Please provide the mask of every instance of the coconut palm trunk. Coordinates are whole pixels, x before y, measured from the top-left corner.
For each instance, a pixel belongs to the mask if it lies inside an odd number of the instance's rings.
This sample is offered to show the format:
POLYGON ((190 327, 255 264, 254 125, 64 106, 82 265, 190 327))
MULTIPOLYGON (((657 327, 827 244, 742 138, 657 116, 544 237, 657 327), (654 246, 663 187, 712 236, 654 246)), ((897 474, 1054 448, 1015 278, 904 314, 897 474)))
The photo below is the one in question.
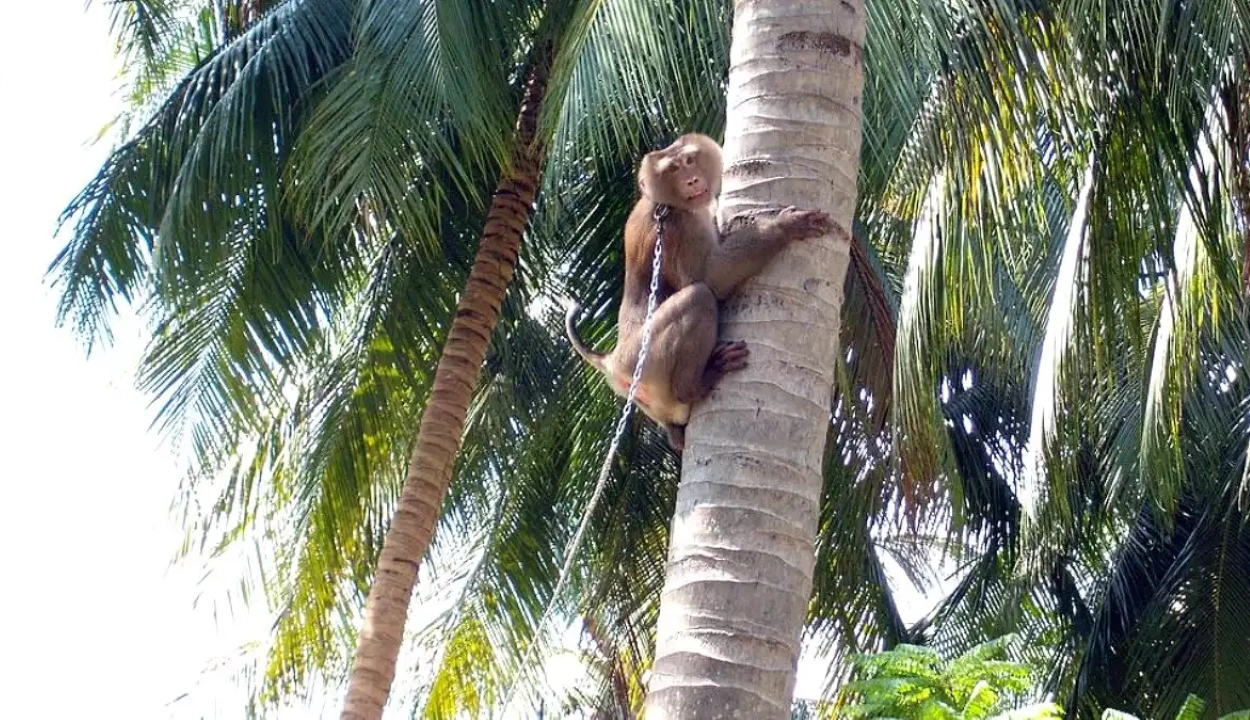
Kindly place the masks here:
POLYGON ((750 368, 727 376, 713 396, 696 409, 687 437, 657 631, 657 648, 646 701, 647 720, 707 718, 789 719, 802 633, 812 582, 823 450, 829 424, 830 400, 859 163, 865 13, 862 0, 736 0, 732 35, 721 222, 750 211, 789 205, 827 210, 836 225, 832 236, 793 245, 725 305, 722 337, 746 340, 750 349, 750 368))
POLYGON ((376 720, 381 717, 394 678, 397 659, 419 566, 432 540, 444 496, 448 490, 471 399, 519 254, 523 233, 529 222, 545 156, 545 146, 537 135, 538 114, 546 93, 552 55, 550 46, 539 54, 528 78, 515 133, 512 163, 494 193, 478 250, 440 358, 415 443, 396 512, 381 549, 376 575, 370 588, 341 720, 376 720))

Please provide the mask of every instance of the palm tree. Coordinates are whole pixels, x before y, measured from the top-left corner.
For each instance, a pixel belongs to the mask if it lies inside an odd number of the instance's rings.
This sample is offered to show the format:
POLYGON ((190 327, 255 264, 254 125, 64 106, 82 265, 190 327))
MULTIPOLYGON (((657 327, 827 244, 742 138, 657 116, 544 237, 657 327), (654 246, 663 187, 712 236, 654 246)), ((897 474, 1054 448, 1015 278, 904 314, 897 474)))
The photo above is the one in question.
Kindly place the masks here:
MULTIPOLYGON (((145 56, 158 63, 136 86, 139 99, 155 100, 154 114, 75 205, 85 220, 61 261, 67 309, 89 338, 105 324, 112 299, 156 293, 149 307, 158 328, 142 374, 144 386, 168 399, 161 416, 173 430, 189 424, 198 476, 225 468, 228 479, 195 531, 220 537, 222 553, 259 537, 275 552, 268 590, 280 609, 260 692, 267 697, 299 688, 310 667, 344 673, 352 613, 390 519, 391 478, 408 451, 404 439, 423 403, 463 274, 486 211, 478 201, 494 184, 491 143, 505 137, 506 108, 493 113, 495 134, 466 123, 451 153, 436 138, 398 135, 415 101, 441 89, 436 72, 385 63, 436 63, 440 55, 398 45, 407 35, 379 33, 413 19, 380 6, 364 25, 353 25, 353 3, 287 3, 243 26, 211 22, 212 33, 162 33, 174 20, 148 11, 125 27, 157 43, 194 39, 145 56), (401 230, 360 235, 352 204, 334 201, 357 192, 401 230), (442 190, 413 194, 403 161, 428 158, 415 186, 442 190), (238 199, 200 213, 197 198, 215 194, 238 199), (176 251, 148 257, 153 239, 176 251), (285 185, 293 177, 306 178, 304 194, 285 185), (167 101, 154 77, 174 83, 167 101), (433 88, 411 88, 411 77, 431 80, 433 88), (371 80, 335 86, 333 77, 371 80), (301 203, 274 204, 285 192, 301 203), (459 153, 478 161, 449 163, 459 153)), ((489 648, 516 646, 525 619, 550 591, 550 558, 568 535, 551 517, 577 517, 586 496, 582 486, 603 448, 599 433, 616 405, 570 363, 550 362, 564 348, 524 317, 525 292, 513 290, 466 436, 457 477, 473 482, 451 498, 441 522, 457 540, 474 528, 491 539, 460 607, 436 638, 449 638, 430 699, 470 702, 488 686, 489 648), (501 492, 480 479, 502 477, 512 486, 501 492), (464 518, 499 519, 502 525, 469 526, 464 518), (496 642, 485 642, 475 628, 496 633, 496 642), (447 678, 482 681, 470 689, 447 678), (532 576, 518 583, 519 566, 532 576)), ((639 50, 622 66, 609 51, 588 52, 573 74, 568 116, 609 121, 567 125, 548 179, 547 210, 536 237, 575 251, 570 259, 578 295, 609 300, 617 283, 616 232, 627 210, 636 148, 655 146, 658 131, 643 122, 653 101, 650 86, 672 69, 646 38, 664 37, 663 47, 722 69, 725 55, 701 36, 719 37, 722 20, 711 10, 688 32, 666 32, 669 14, 658 7, 648 21, 617 8, 590 25, 587 47, 620 49, 623 38, 636 38, 639 50), (624 138, 584 163, 582 135, 624 138), (599 87, 607 87, 616 117, 594 102, 599 87)), ((588 577, 581 590, 639 665, 647 661, 673 491, 673 460, 645 433, 632 436, 599 522, 590 565, 614 570, 612 584, 588 577)), ((861 651, 903 637, 869 534, 882 515, 880 470, 857 482, 858 469, 827 453, 820 564, 812 617, 822 643, 861 651)), ((924 104, 931 38, 897 24, 882 32, 868 105, 878 134, 864 169, 865 195, 875 197, 898 162, 908 127, 924 104)), ((866 255, 849 281, 848 305, 869 311, 848 314, 843 344, 857 352, 842 398, 853 398, 865 383, 880 401, 870 415, 879 423, 889 395, 889 334, 881 291, 898 281, 876 279, 866 255)), ((722 101, 685 68, 664 106, 670 128, 715 130, 722 101)), ((435 106, 444 114, 493 106, 458 94, 435 106)), ((456 90, 482 87, 454 76, 456 90)), ((837 433, 856 432, 843 415, 837 433)), ((115 5, 136 12, 144 2, 115 5)))
POLYGON ((555 52, 547 39, 530 60, 509 170, 495 191, 474 263, 459 303, 433 379, 400 498, 382 547, 368 599, 342 715, 345 720, 380 718, 392 684, 417 571, 429 547, 450 481, 470 402, 519 255, 522 238, 540 182, 540 170, 546 158, 545 142, 537 133, 539 112, 546 97, 555 52))
MULTIPOLYGON (((922 114, 909 152, 927 157, 896 177, 886 216, 865 219, 889 235, 898 218, 915 222, 904 244, 911 268, 900 308, 891 449, 901 460, 896 477, 914 512, 929 498, 929 524, 947 501, 958 532, 979 547, 957 589, 931 620, 907 632, 962 648, 1013 629, 1027 629, 1051 674, 1047 690, 1074 693, 1074 713, 1112 705, 1168 715, 1195 689, 1210 695, 1221 712, 1245 705, 1243 663, 1245 634, 1244 573, 1230 570, 1245 556, 1243 518, 1235 501, 1245 456, 1238 411, 1242 345, 1227 318, 1244 318, 1239 291, 1246 245, 1238 229, 1246 143, 1241 136, 1245 36, 1236 32, 1245 10, 1227 3, 1157 7, 1126 1, 1100 7, 1106 18, 1091 23, 1083 3, 1000 3, 980 23, 963 24, 932 86, 933 110, 922 114), (1077 666, 1060 662, 1075 649, 1083 659, 1077 666)), ((759 655, 714 638, 759 637, 741 628, 769 627, 774 669, 794 654, 787 637, 751 614, 742 579, 760 566, 743 561, 729 574, 702 561, 769 547, 749 534, 738 540, 726 530, 747 525, 765 484, 735 467, 733 494, 719 495, 710 469, 737 455, 724 451, 699 455, 699 436, 709 419, 693 424, 686 478, 675 521, 667 606, 686 614, 662 621, 652 698, 660 687, 671 699, 648 699, 663 711, 714 696, 717 708, 733 704, 735 692, 710 681, 716 672, 757 697, 785 698, 784 671, 762 688, 759 655), (684 695, 683 678, 703 688, 684 695), (707 619, 731 620, 714 630, 707 619)), ((718 420, 732 419, 730 385, 702 411, 718 420)), ((731 429, 736 440, 758 425, 741 419, 731 429)), ((770 610, 797 606, 779 590, 770 610)), ((752 443, 751 466, 760 466, 762 443, 752 443)), ((786 472, 793 473, 800 455, 792 451, 786 472)), ((786 575, 767 575, 770 590, 786 575)))
MULTIPOLYGON (((279 613, 259 691, 266 698, 300 689, 310 669, 345 674, 352 616, 391 516, 392 478, 408 451, 404 439, 429 391, 430 377, 471 249, 485 221, 479 199, 492 189, 507 108, 457 54, 448 79, 441 49, 404 44, 414 18, 396 5, 377 4, 375 14, 353 21, 353 3, 278 4, 270 15, 160 56, 194 66, 185 80, 163 65, 148 76, 175 79, 166 101, 157 82, 144 88, 164 102, 73 207, 85 219, 61 260, 65 307, 87 334, 104 327, 112 300, 155 293, 148 307, 159 329, 143 369, 144 386, 168 399, 161 416, 172 430, 188 425, 197 460, 190 493, 215 469, 229 472, 194 534, 219 537, 221 553, 261 538, 275 557, 257 553, 279 613), (431 107, 449 118, 495 106, 455 134, 406 136, 396 130, 431 107), (379 230, 356 220, 359 206, 393 223, 379 230), (198 197, 236 197, 204 214, 198 197), (149 258, 152 240, 167 250, 149 258), (462 92, 437 100, 449 85, 462 92)), ((524 317, 525 285, 504 306, 504 335, 493 346, 459 460, 458 477, 471 482, 451 497, 440 522, 457 542, 480 531, 489 539, 456 612, 434 627, 443 653, 430 702, 481 703, 489 687, 492 648, 522 645, 525 621, 551 590, 551 550, 568 540, 566 517, 578 517, 614 402, 568 361, 550 362, 564 348, 524 317)), ((569 263, 579 296, 610 300, 618 283, 617 231, 627 210, 637 149, 656 145, 663 128, 716 130, 723 99, 698 68, 710 57, 712 78, 724 68, 722 7, 710 4, 678 26, 661 2, 647 16, 613 5, 587 24, 586 51, 574 69, 551 160, 545 209, 535 237, 572 253, 534 259, 553 267, 569 263), (691 68, 652 51, 660 45, 695 64, 691 68), (655 95, 667 98, 661 116, 651 117, 655 95), (626 38, 636 42, 635 53, 617 54, 626 38), (675 91, 652 93, 660 80, 675 91), (604 146, 586 138, 617 138, 604 146)), ((584 606, 596 607, 637 666, 647 662, 673 493, 674 461, 648 433, 630 434, 616 482, 599 514, 589 567, 615 571, 579 583, 584 606)), ((821 521, 820 576, 813 602, 813 626, 822 644, 864 651, 903 637, 870 536, 885 511, 879 498, 887 477, 825 454, 827 509, 821 521)), ((873 198, 885 187, 924 99, 933 52, 930 35, 902 24, 880 33, 868 110, 878 131, 862 181, 873 198)), ((840 397, 854 398, 865 384, 881 402, 868 414, 879 424, 889 391, 888 340, 896 280, 876 278, 870 249, 857 243, 859 259, 847 302, 856 308, 842 334, 858 359, 839 375, 840 397)), ((869 444, 843 415, 834 431, 869 444)), ((136 32, 168 26, 167 20, 127 25, 136 32)))
POLYGON ((777 203, 828 210, 837 229, 832 237, 792 248, 729 302, 724 335, 745 339, 752 350, 751 368, 727 381, 693 418, 683 464, 658 625, 656 654, 646 702, 648 718, 713 717, 788 718, 802 633, 812 586, 828 410, 859 170, 865 17, 863 4, 794 0, 746 0, 735 4, 728 99, 725 182, 720 203, 721 221, 777 203))
MULTIPOLYGON (((381 713, 414 581, 446 492, 475 389, 545 166, 549 183, 578 180, 650 144, 668 122, 685 128, 715 112, 716 87, 690 48, 723 45, 719 2, 696 3, 675 14, 669 5, 642 0, 605 9, 588 2, 357 3, 351 0, 201 3, 139 0, 114 5, 124 46, 146 62, 134 83, 138 113, 152 113, 65 213, 76 231, 52 268, 62 289, 62 319, 71 319, 89 342, 106 335, 115 300, 143 300, 156 329, 141 372, 141 385, 164 399, 160 420, 172 434, 187 432, 195 458, 187 504, 214 473, 227 473, 220 498, 200 524, 205 535, 217 525, 225 547, 250 531, 274 540, 256 560, 278 567, 281 610, 269 668, 270 694, 299 682, 302 657, 328 668, 342 663, 330 638, 345 637, 335 614, 364 587, 379 543, 382 557, 345 713, 381 713), (389 480, 407 443, 396 429, 410 423, 425 407, 404 493, 389 480), (462 292, 455 291, 465 246, 476 244, 478 255, 462 292), (400 498, 394 523, 379 496, 400 498), (432 378, 424 368, 440 357, 432 378)), ((461 464, 480 476, 501 466, 501 443, 461 464)), ((523 338, 524 296, 512 299, 510 333, 523 338)))
MULTIPOLYGON (((1027 635, 1048 675, 1044 691, 1062 699, 1073 716, 1094 717, 1106 707, 1128 708, 1141 715, 1170 716, 1195 692, 1223 713, 1247 704, 1245 510, 1235 499, 1244 484, 1244 227, 1245 129, 1245 8, 1235 3, 1153 5, 1127 1, 1101 5, 1092 20, 1084 3, 1018 4, 1023 22, 1011 22, 998 36, 1025 35, 1021 49, 1047 59, 1017 80, 1020 96, 985 113, 974 86, 947 85, 965 117, 942 132, 980 137, 964 148, 992 148, 991 138, 1009 139, 1011 152, 933 153, 935 171, 924 175, 930 197, 913 241, 914 288, 900 313, 897 439, 905 462, 937 462, 943 482, 959 483, 960 515, 979 552, 969 557, 959 586, 920 630, 925 640, 952 652, 1013 629, 1027 635)), ((964 57, 989 65, 991 38, 976 41, 964 57)))
MULTIPOLYGON (((1110 22, 1067 24, 1068 5, 1007 4, 983 19, 939 8, 912 25, 906 15, 873 6, 858 235, 872 244, 848 281, 841 341, 855 359, 838 367, 831 445, 822 457, 825 482, 808 636, 823 643, 889 644, 914 633, 940 645, 965 645, 1023 624, 1033 637, 1066 636, 1044 648, 1055 657, 1082 647, 1081 706, 1164 707, 1194 678, 1224 682, 1219 708, 1234 707, 1241 677, 1212 670, 1250 665, 1225 660, 1236 646, 1181 656, 1173 626, 1214 638, 1236 637, 1238 605, 1229 602, 1243 576, 1220 571, 1243 552, 1234 497, 1243 443, 1237 392, 1159 393, 1180 411, 1184 462, 1139 463, 1144 370, 1157 355, 1141 335, 1162 317, 1159 294, 1139 294, 1141 256, 1169 272, 1176 219, 1147 224, 1140 209, 1180 207, 1208 100, 1175 88, 1217 87, 1231 23, 1241 7, 1207 2, 1165 12, 1127 2, 1110 4, 1110 22), (902 627, 871 547, 896 507, 893 488, 918 507, 942 486, 982 555, 931 623, 902 627), (1030 582, 1009 573, 1021 549, 1016 491, 1030 417, 1036 351, 1066 311, 1050 288, 1087 285, 1070 296, 1078 309, 1065 366, 1053 459, 1075 459, 1048 469, 1049 517, 1065 532, 1041 545, 1055 561, 1030 582), (1019 51, 1047 53, 1051 70, 1018 93, 1012 63, 1019 51), (889 324, 858 322, 882 306, 861 289, 876 285, 900 319, 897 370, 889 324), (1089 220, 1073 224, 1089 147, 1098 147, 1100 180, 1089 189, 1089 220), (932 226, 953 228, 938 247, 911 225, 937 176, 932 226), (841 454, 886 438, 909 472, 841 454), (1165 693, 1124 683, 1137 667, 1176 685, 1165 693), (866 424, 844 410, 865 386, 873 393, 866 424), (1110 89, 1091 58, 1127 58, 1110 89), (900 293, 909 254, 915 258, 916 289, 900 293), (1090 133, 1098 116, 1118 118, 1112 134, 1090 133), (1088 34, 1100 27, 1154 28, 1104 37, 1088 34), (1141 514, 1157 501, 1173 515, 1141 514), (1040 17, 1048 33, 1024 33, 1040 17), (1067 227, 1092 227, 1089 241, 1067 227)), ((379 15, 356 20, 354 3, 305 0, 212 32, 175 52, 170 89, 153 79, 154 119, 121 148, 79 204, 84 221, 62 260, 65 306, 91 338, 115 298, 145 298, 158 328, 142 377, 168 401, 161 416, 176 429, 187 418, 198 470, 235 469, 203 524, 218 523, 222 540, 273 537, 280 613, 267 672, 271 693, 297 688, 309 665, 344 674, 355 611, 389 520, 408 446, 488 209, 483 202, 505 171, 525 74, 522 60, 510 56, 490 83, 438 75, 440 65, 388 32, 413 16, 378 2, 379 15), (436 117, 433 134, 395 132, 419 117, 436 117), (462 92, 428 106, 427 101, 446 83, 462 92), (203 197, 235 199, 203 212, 203 197)), ((721 100, 697 93, 722 71, 723 56, 698 46, 699 33, 665 33, 667 10, 634 22, 631 34, 587 20, 589 53, 580 56, 550 150, 540 207, 528 266, 510 292, 472 409, 440 528, 488 537, 477 572, 446 628, 432 700, 489 704, 488 653, 527 641, 526 619, 549 598, 555 555, 580 511, 614 403, 582 374, 525 307, 562 263, 569 262, 575 291, 609 315, 617 264, 613 255, 633 157, 671 130, 716 129, 721 100), (713 67, 673 92, 651 92, 668 67, 657 46, 713 67), (644 53, 608 53, 633 38, 691 39, 689 45, 637 43, 644 53), (592 102, 598 87, 634 92, 635 105, 592 102), (646 116, 659 96, 667 128, 646 116), (619 65, 653 61, 633 76, 619 65), (599 133, 615 142, 587 145, 599 133)), ((646 664, 673 495, 673 461, 648 432, 633 432, 599 517, 578 593, 631 666, 646 664)), ((1238 261, 1237 234, 1222 233, 1184 285, 1190 309, 1238 261)), ((1239 64, 1232 64, 1219 142, 1244 149, 1239 64)), ((1212 373, 1245 352, 1226 324, 1204 336, 1212 373)), ((1208 196, 1235 199, 1242 151, 1223 155, 1208 196)), ((1075 687, 1070 667, 1053 679, 1060 691, 1075 687)), ((710 10, 695 28, 720 27, 710 10)))
MULTIPOLYGON (((595 124, 580 117, 569 121, 561 112, 540 126, 540 112, 544 103, 569 97, 575 74, 589 70, 580 64, 583 51, 594 56, 599 51, 586 29, 596 7, 587 2, 553 0, 512 10, 521 25, 500 25, 492 36, 502 45, 526 38, 530 44, 525 85, 507 173, 496 190, 475 261, 459 303, 433 379, 402 491, 384 542, 365 611, 343 713, 343 718, 380 718, 392 682, 417 571, 429 547, 446 494, 477 379, 519 254, 521 237, 528 224, 550 138, 561 121, 575 127, 595 124), (553 77, 558 84, 553 93, 549 85, 553 77), (536 24, 526 29, 525 20, 536 24)), ((496 4, 469 5, 463 13, 467 21, 501 10, 496 4)), ((648 70, 643 62, 633 66, 615 67, 619 75, 628 76, 648 70)), ((645 6, 626 10, 628 24, 646 16, 645 6)), ((598 111, 573 104, 556 107, 565 112, 598 111)), ((466 25, 461 43, 473 36, 466 25)), ((637 25, 625 28, 645 37, 637 25)), ((677 70, 679 83, 688 68, 677 70)), ((632 123, 616 121, 628 129, 632 123)), ((564 137, 566 144, 578 139, 564 137)))
MULTIPOLYGON (((1070 706, 1166 707, 1193 682, 1211 683, 1223 709, 1235 707, 1242 677, 1213 671, 1233 647, 1212 644, 1185 648, 1177 643, 1197 626, 1214 639, 1239 636, 1240 605, 1215 598, 1235 597, 1243 576, 1221 570, 1244 553, 1235 505, 1227 494, 1240 481, 1236 441, 1211 452, 1211 438, 1233 438, 1241 427, 1230 408, 1203 394, 1185 395, 1185 433, 1175 447, 1193 449, 1182 466, 1154 461, 1155 479, 1138 469, 1144 370, 1158 354, 1140 335, 1164 316, 1159 294, 1141 294, 1140 283, 1159 284, 1126 257, 1167 264, 1175 234, 1143 221, 1139 209, 1188 206, 1187 167, 1199 161, 1201 119, 1210 103, 1150 85, 1160 74, 1154 56, 1083 37, 1064 21, 1064 8, 1027 5, 963 29, 954 69, 936 74, 934 114, 924 117, 907 152, 924 157, 893 178, 896 202, 917 225, 905 233, 916 281, 902 303, 898 449, 910 474, 898 475, 907 491, 920 491, 926 462, 959 503, 954 509, 983 551, 960 586, 931 622, 913 630, 939 644, 968 644, 1019 625, 1050 642, 1039 646, 1057 672, 1050 687, 1078 691, 1085 699, 1070 706), (1067 311, 1078 315, 1068 351, 1042 357, 1067 363, 1061 392, 1068 399, 1055 434, 1058 449, 1045 477, 1051 505, 1042 509, 1064 533, 1021 548, 1018 483, 1024 472, 1030 417, 1048 383, 1032 379, 1045 338, 1058 337, 1067 311), (1079 57, 1137 57, 1108 93, 1096 71, 1079 57), (1024 93, 1015 95, 1012 58, 1017 52, 1047 54, 1050 72, 1031 65, 1024 93), (1143 512, 1143 496, 1170 504, 1168 482, 1184 489, 1172 525, 1143 512), (1032 578, 1011 575, 1013 562, 1034 553, 1048 560, 1032 578), (1075 667, 1054 663, 1074 647, 1082 647, 1082 684, 1074 686, 1075 667), (1118 121, 1109 135, 1100 135, 1095 121, 1107 107, 1118 121), (1214 478, 1222 482, 1195 505, 1194 482, 1214 478), (1138 668, 1150 668, 1148 686, 1126 683, 1138 668), (1106 538, 1137 528, 1119 552, 1106 538), (1040 20, 1046 30, 1019 43, 1019 34, 1040 20), (1117 491, 1121 500, 1110 514, 1099 510, 1117 491), (1158 102, 1164 122, 1140 111, 1158 102), (1052 290, 1067 283, 1078 289, 1069 296, 1052 290), (1090 182, 1090 149, 1100 169, 1090 182), (1082 261, 1089 238, 1102 238, 1082 261), (1169 630, 1137 635, 1140 626, 1169 630), (909 204, 916 193, 930 202, 909 204)), ((1220 252, 1203 260, 1220 273, 1184 273, 1194 308, 1211 278, 1229 275, 1232 236, 1223 231, 1207 237, 1220 252)), ((1214 336, 1208 370, 1226 372, 1225 362, 1242 354, 1235 336, 1214 336)), ((1182 45, 1162 57, 1187 56, 1186 46, 1225 46, 1165 27, 1182 45)), ((1187 77, 1215 83, 1210 67, 1200 63, 1186 67, 1187 77)), ((1232 198, 1233 184, 1216 185, 1194 197, 1232 198)), ((1208 179, 1236 178, 1237 163, 1220 173, 1200 173, 1208 179)), ((1120 23, 1144 8, 1122 5, 1120 23)), ((1238 393, 1220 392, 1213 399, 1238 402, 1238 393)), ((881 231, 895 220, 867 217, 881 231)), ((826 482, 842 472, 826 463, 826 482)), ((1230 131, 1223 141, 1235 147, 1237 135, 1230 131)))
MULTIPOLYGON (((195 456, 186 501, 191 510, 207 490, 209 507, 192 520, 191 537, 235 554, 255 537, 265 550, 243 558, 264 568, 267 591, 280 611, 256 692, 269 699, 301 689, 310 670, 343 673, 352 615, 389 520, 394 474, 407 449, 403 436, 425 399, 446 326, 484 211, 477 199, 491 191, 495 136, 468 122, 460 135, 398 135, 416 105, 448 115, 493 104, 458 93, 439 99, 447 86, 484 93, 481 84, 437 75, 441 50, 397 45, 405 36, 379 33, 412 20, 395 5, 377 4, 377 14, 356 19, 354 2, 281 3, 229 31, 197 33, 199 14, 184 27, 162 2, 118 4, 135 47, 153 48, 134 96, 151 114, 68 211, 80 223, 56 266, 66 314, 89 340, 105 333, 114 300, 143 299, 156 329, 141 375, 142 386, 165 399, 160 418, 172 434, 185 432, 195 456), (393 224, 379 229, 357 222, 354 208, 364 206, 393 224), (202 206, 204 197, 233 197, 231 202, 202 206), (207 482, 224 471, 223 485, 207 482)), ((459 477, 526 480, 500 496, 489 483, 452 495, 442 524, 463 532, 465 517, 502 518, 511 528, 495 530, 463 606, 447 629, 457 651, 480 652, 492 644, 473 641, 473 623, 525 636, 517 624, 552 586, 540 574, 568 532, 551 517, 577 517, 603 442, 599 432, 617 405, 568 358, 552 365, 560 346, 524 318, 525 293, 515 288, 504 309, 506 334, 491 350, 460 460, 459 477), (517 566, 537 575, 518 584, 517 566)), ((695 128, 717 133, 723 98, 714 82, 725 62, 722 5, 690 6, 680 22, 661 4, 606 7, 589 25, 562 115, 547 183, 562 190, 546 196, 547 221, 537 236, 559 241, 554 264, 570 262, 582 297, 611 299, 618 269, 616 231, 627 211, 637 150, 657 145, 662 133, 695 128), (691 63, 674 63, 657 46, 691 63), (655 96, 668 98, 654 116, 655 96)), ((619 486, 609 494, 592 563, 620 571, 615 583, 589 582, 584 595, 612 601, 600 610, 639 662, 646 660, 674 487, 674 461, 650 433, 634 433, 626 444, 619 486)), ((826 542, 826 552, 843 567, 864 567, 873 583, 825 583, 819 596, 832 626, 847 621, 862 631, 873 621, 837 616, 843 608, 878 603, 883 580, 862 557, 866 544, 826 542)), ((438 678, 466 677, 448 654, 438 678)), ((875 485, 859 485, 855 501, 868 507, 875 485)), ((852 524, 867 534, 867 515, 852 524)))

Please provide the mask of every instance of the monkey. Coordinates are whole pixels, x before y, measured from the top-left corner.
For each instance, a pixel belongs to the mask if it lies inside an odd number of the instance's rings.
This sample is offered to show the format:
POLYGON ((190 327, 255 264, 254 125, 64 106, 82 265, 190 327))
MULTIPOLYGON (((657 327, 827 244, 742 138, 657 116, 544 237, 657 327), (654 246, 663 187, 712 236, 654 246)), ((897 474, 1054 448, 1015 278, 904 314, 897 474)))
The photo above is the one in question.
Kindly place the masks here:
POLYGON ((761 215, 748 222, 734 222, 724 231, 718 228, 714 207, 720 191, 723 160, 721 146, 707 135, 690 132, 663 149, 646 153, 637 169, 638 198, 624 229, 625 273, 623 294, 619 309, 617 346, 609 353, 599 353, 585 345, 576 327, 581 306, 572 301, 566 315, 566 333, 575 351, 602 374, 617 395, 627 396, 639 352, 650 289, 658 207, 663 217, 661 265, 650 345, 634 400, 643 412, 666 431, 670 446, 679 453, 684 449, 686 427, 692 406, 706 397, 727 373, 745 368, 749 352, 744 341, 718 342, 719 303, 744 281, 756 274, 790 241, 808 239, 831 233, 834 224, 825 212, 788 207, 771 216, 761 215))

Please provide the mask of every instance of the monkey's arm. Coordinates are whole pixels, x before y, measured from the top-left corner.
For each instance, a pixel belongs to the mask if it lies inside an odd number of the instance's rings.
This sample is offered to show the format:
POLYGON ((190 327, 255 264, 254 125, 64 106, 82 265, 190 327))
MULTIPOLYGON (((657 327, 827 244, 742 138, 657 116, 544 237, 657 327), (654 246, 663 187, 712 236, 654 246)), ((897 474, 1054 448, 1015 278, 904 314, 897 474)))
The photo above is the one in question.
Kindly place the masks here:
MULTIPOLYGON (((639 202, 626 225, 624 235, 625 257, 623 294, 618 319, 621 324, 641 324, 644 318, 650 289, 652 256, 654 245, 654 229, 649 215, 639 211, 639 202)), ((625 328, 621 327, 621 332, 625 332, 625 328)))
POLYGON ((707 269, 707 283, 718 300, 724 300, 740 283, 758 273, 788 242, 821 236, 832 231, 832 224, 826 213, 820 211, 786 208, 773 217, 758 217, 751 221, 735 220, 731 222, 710 254, 707 269))

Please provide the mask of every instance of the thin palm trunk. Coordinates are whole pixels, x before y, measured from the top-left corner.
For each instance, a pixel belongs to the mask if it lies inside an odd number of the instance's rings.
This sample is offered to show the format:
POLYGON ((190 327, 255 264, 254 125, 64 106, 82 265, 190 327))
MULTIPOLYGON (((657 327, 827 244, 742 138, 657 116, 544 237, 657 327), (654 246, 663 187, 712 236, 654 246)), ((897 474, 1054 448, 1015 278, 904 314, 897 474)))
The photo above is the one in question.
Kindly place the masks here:
POLYGON ((469 405, 519 254, 523 233, 529 221, 545 155, 545 146, 537 137, 537 117, 546 93, 552 55, 549 47, 539 53, 527 83, 514 139, 514 151, 509 173, 500 182, 494 194, 479 247, 438 364, 396 512, 381 550, 376 576, 370 590, 341 720, 379 720, 389 696, 419 565, 430 545, 459 448, 469 405))
POLYGON ((689 427, 657 631, 657 648, 645 706, 647 719, 744 718, 763 720, 789 718, 802 632, 811 588, 824 450, 856 191, 861 131, 862 49, 866 25, 862 0, 736 0, 733 26, 721 222, 750 210, 783 204, 828 210, 837 228, 831 237, 793 245, 726 304, 724 337, 745 339, 751 349, 750 368, 727 377, 712 397, 698 408, 689 427))

